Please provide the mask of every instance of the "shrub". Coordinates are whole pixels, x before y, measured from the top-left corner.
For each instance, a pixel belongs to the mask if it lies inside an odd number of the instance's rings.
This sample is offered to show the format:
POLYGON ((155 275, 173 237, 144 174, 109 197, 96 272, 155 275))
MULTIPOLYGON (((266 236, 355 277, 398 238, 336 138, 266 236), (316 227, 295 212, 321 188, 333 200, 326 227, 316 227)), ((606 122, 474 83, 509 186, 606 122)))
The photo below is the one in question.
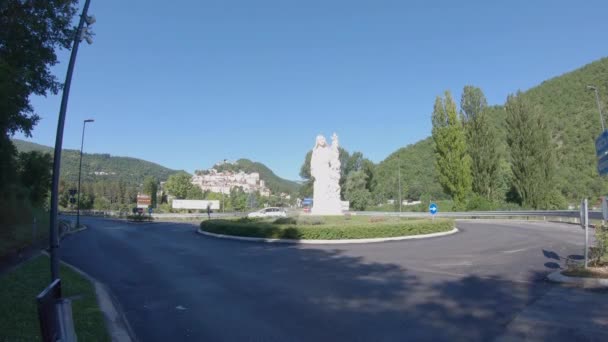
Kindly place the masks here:
POLYGON ((146 215, 128 215, 127 218, 127 220, 131 221, 140 222, 147 222, 152 221, 154 220, 152 216, 146 215))
POLYGON ((600 266, 604 263, 608 263, 608 227, 604 226, 597 226, 595 231, 596 243, 596 248, 593 249, 593 253, 592 257, 596 266, 600 266))
POLYGON ((247 223, 237 220, 207 220, 200 223, 201 230, 213 233, 228 235, 267 238, 302 239, 353 239, 387 237, 392 237, 424 234, 448 231, 452 229, 454 225, 453 220, 446 219, 422 220, 388 221, 378 224, 360 223, 347 226, 336 223, 330 223, 323 225, 296 225, 290 224, 282 225, 261 221, 247 223))
POLYGON ((476 194, 475 194, 468 200, 466 208, 467 211, 488 211, 495 210, 496 206, 493 202, 483 197, 476 194))
POLYGON ((284 217, 282 218, 278 218, 272 222, 274 223, 272 224, 297 224, 297 220, 295 218, 289 217, 284 217))
POLYGON ((325 220, 321 217, 304 217, 306 218, 301 218, 298 222, 299 224, 304 225, 320 225, 324 224, 325 220))
POLYGON ((382 222, 386 221, 386 218, 384 217, 371 217, 369 220, 369 222, 375 223, 378 222, 382 222))

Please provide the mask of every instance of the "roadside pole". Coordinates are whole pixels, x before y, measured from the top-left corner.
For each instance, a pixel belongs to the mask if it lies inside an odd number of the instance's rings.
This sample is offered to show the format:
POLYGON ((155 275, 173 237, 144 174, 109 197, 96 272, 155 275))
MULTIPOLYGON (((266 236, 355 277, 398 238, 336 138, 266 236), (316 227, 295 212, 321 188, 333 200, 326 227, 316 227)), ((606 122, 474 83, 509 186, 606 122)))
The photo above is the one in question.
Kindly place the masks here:
POLYGON ((583 201, 583 212, 585 235, 585 241, 584 262, 584 267, 587 268, 588 266, 588 253, 589 245, 588 247, 589 242, 588 227, 589 226, 588 221, 588 200, 585 198, 583 201))
POLYGON ((90 0, 86 0, 81 14, 80 19, 74 38, 67 70, 65 83, 64 83, 57 128, 53 159, 53 167, 51 188, 50 205, 49 240, 49 247, 51 258, 51 280, 53 281, 59 278, 59 254, 58 250, 59 246, 58 229, 58 195, 59 179, 61 158, 64 128, 71 82, 74 67, 80 41, 85 38, 89 44, 92 42, 90 36, 86 35, 88 26, 94 23, 94 18, 87 16, 90 0), (83 27, 86 21, 87 28, 83 27))

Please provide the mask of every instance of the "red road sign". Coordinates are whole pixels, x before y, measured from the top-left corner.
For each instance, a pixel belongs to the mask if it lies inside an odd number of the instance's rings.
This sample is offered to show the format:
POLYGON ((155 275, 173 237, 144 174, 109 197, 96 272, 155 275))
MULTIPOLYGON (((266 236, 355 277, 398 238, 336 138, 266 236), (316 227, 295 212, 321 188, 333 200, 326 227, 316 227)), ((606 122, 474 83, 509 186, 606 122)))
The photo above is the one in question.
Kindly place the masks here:
POLYGON ((148 206, 152 204, 152 201, 150 196, 146 195, 137 195, 137 204, 138 206, 143 205, 141 206, 145 205, 148 206))

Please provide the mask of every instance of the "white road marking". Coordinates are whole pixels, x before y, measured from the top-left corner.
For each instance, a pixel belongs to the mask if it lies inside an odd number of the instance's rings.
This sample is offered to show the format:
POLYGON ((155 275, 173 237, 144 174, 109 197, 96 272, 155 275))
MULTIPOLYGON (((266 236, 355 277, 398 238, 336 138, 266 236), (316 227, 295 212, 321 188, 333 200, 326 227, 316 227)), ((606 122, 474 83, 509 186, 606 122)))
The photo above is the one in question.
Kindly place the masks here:
POLYGON ((180 305, 179 305, 177 306, 176 307, 177 310, 183 310, 181 311, 188 309, 180 305))
POLYGON ((527 250, 525 249, 527 248, 523 248, 521 249, 512 250, 506 251, 501 252, 505 254, 510 254, 519 252, 527 250))
POLYGON ((432 266, 440 266, 438 267, 447 266, 472 266, 472 262, 470 261, 458 261, 460 262, 445 263, 435 264, 432 266))
POLYGON ((119 225, 117 226, 110 226, 100 227, 103 229, 111 229, 109 230, 116 229, 123 229, 128 227, 119 225))

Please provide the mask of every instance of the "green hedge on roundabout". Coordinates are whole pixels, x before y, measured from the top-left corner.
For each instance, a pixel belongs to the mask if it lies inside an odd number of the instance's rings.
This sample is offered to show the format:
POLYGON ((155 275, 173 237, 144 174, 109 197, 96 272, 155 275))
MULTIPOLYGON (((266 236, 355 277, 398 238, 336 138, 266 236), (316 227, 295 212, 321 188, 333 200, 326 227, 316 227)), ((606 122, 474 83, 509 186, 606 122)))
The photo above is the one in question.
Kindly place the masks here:
POLYGON ((201 222, 200 227, 202 231, 218 234, 236 236, 281 239, 314 240, 357 239, 396 237, 418 235, 451 231, 455 227, 452 219, 413 219, 362 217, 340 217, 313 217, 291 218, 282 218, 274 220, 266 220, 242 218, 237 220, 221 219, 208 220, 201 222))

